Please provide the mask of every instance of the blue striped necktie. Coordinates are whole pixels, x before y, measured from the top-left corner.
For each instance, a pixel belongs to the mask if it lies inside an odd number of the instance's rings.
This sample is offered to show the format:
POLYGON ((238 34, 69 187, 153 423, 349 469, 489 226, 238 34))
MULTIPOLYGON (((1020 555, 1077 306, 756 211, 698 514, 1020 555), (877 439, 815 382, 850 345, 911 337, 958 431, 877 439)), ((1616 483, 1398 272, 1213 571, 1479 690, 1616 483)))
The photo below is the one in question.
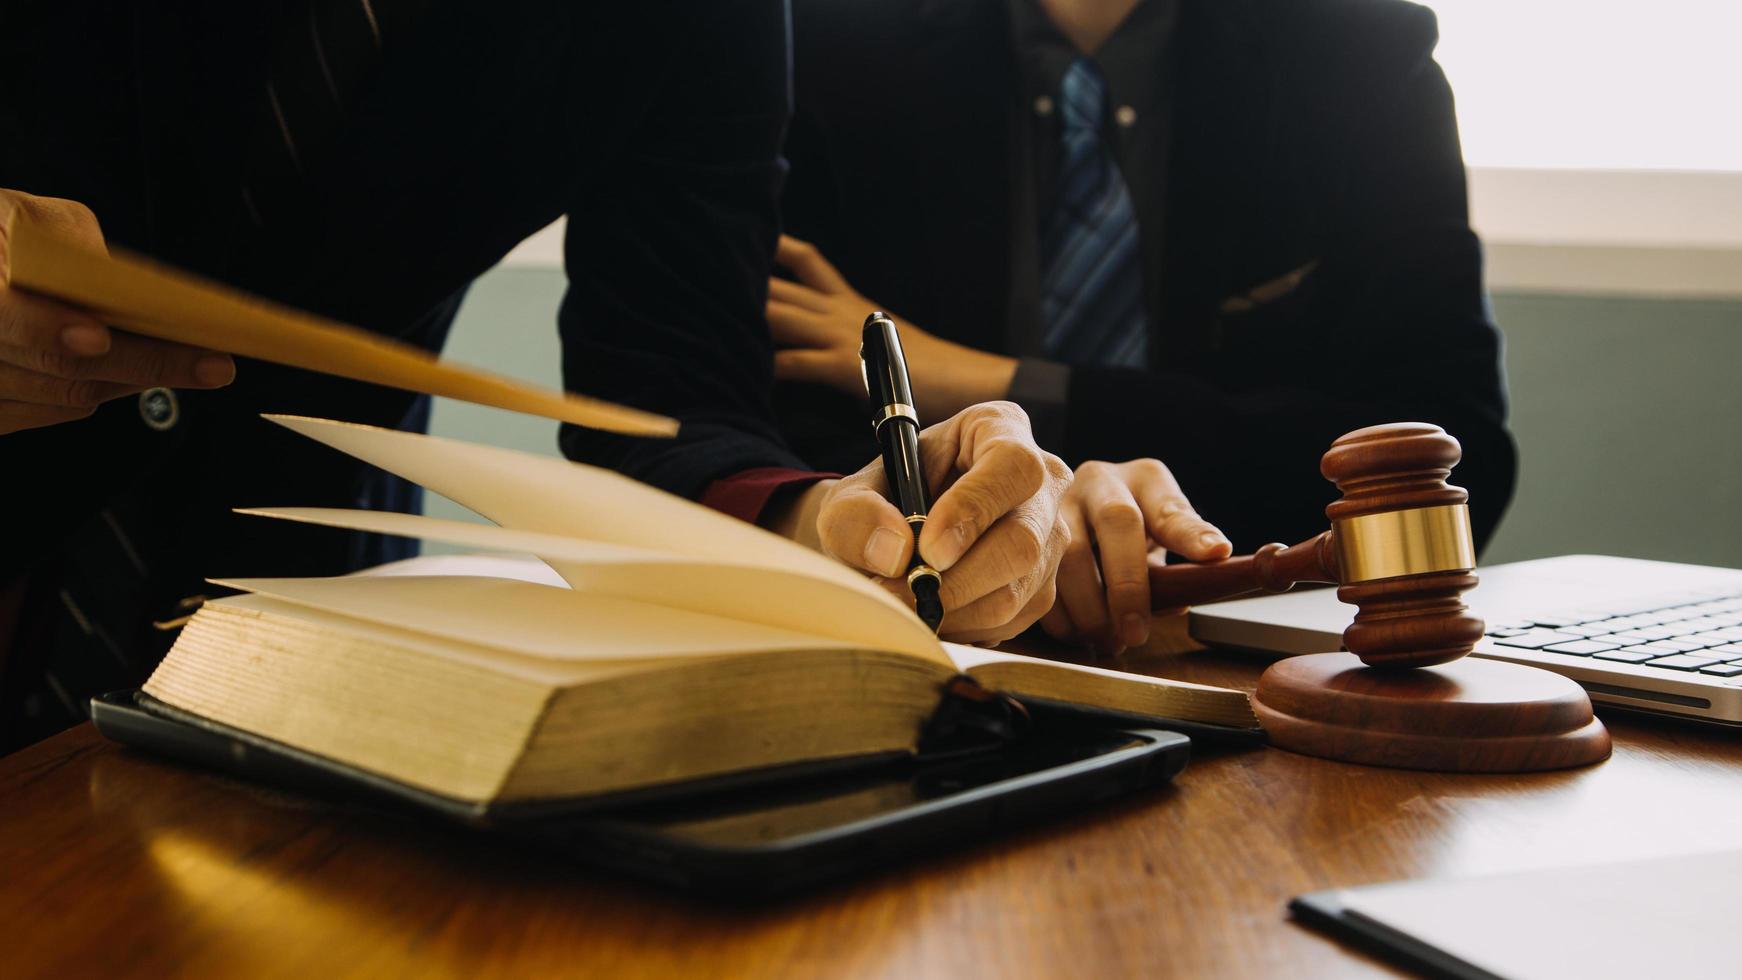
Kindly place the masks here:
POLYGON ((1101 136, 1106 95, 1105 83, 1093 60, 1078 57, 1064 76, 1058 101, 1063 160, 1055 203, 1043 227, 1041 254, 1041 296, 1043 337, 1048 355, 1065 363, 1141 367, 1147 364, 1147 338, 1137 222, 1129 191, 1101 136))

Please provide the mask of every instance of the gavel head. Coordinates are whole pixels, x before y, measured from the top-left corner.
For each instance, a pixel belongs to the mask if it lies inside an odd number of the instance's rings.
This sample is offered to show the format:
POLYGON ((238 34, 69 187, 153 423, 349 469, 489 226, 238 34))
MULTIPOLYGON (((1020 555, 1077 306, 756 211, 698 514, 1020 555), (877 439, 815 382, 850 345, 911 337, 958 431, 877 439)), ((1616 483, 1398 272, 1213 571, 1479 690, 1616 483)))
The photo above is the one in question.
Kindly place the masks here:
POLYGON ((1346 648, 1371 667, 1419 667, 1450 662, 1468 654, 1483 635, 1485 626, 1462 602, 1462 593, 1476 585, 1474 549, 1467 508, 1468 492, 1445 482, 1461 456, 1460 443, 1437 426, 1427 423, 1393 423, 1356 430, 1337 439, 1322 459, 1321 472, 1338 486, 1343 498, 1327 506, 1339 575, 1339 599, 1358 607, 1357 616, 1343 636, 1346 648))

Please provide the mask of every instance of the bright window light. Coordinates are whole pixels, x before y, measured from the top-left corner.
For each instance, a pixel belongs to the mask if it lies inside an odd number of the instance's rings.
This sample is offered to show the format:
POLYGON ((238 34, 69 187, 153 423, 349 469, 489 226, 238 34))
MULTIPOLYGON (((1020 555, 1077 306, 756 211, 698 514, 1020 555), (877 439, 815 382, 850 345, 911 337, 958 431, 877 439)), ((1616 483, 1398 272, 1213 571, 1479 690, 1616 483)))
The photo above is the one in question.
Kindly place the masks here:
POLYGON ((1742 59, 1735 50, 1742 35, 1742 2, 1721 0, 1425 0, 1440 17, 1441 43, 1436 55, 1454 87, 1466 159, 1472 167, 1564 169, 1658 169, 1742 171, 1742 130, 1736 106, 1742 95, 1742 59))

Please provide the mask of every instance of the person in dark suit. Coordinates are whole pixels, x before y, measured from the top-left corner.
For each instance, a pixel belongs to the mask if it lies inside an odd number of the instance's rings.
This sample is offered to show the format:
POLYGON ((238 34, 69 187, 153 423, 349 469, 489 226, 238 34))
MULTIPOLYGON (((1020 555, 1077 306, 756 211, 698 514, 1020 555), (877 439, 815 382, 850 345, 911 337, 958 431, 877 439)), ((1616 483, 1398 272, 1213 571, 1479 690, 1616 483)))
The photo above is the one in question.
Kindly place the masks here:
MULTIPOLYGON (((1419 419, 1443 425, 1465 449, 1454 481, 1467 486, 1477 543, 1491 537, 1513 489, 1515 467, 1497 333, 1484 298, 1480 244, 1467 223, 1465 181, 1449 86, 1432 57, 1437 25, 1429 10, 1396 0, 795 0, 795 116, 785 149, 792 170, 781 201, 788 230, 767 311, 776 339, 777 408, 793 447, 815 466, 840 467, 844 433, 863 425, 854 350, 864 309, 881 307, 899 316, 922 412, 943 415, 970 402, 1005 397, 1027 409, 1042 444, 1078 468, 1072 550, 1060 568, 1061 607, 1045 622, 1054 636, 1097 635, 1109 646, 1142 639, 1141 629, 1117 637, 1090 549, 1142 553, 1125 536, 1157 538, 1161 515, 1143 501, 1148 488, 1176 476, 1203 514, 1245 551, 1273 539, 1292 543, 1321 531, 1334 488, 1318 475, 1318 459, 1336 436, 1373 423, 1419 419)), ((1148 608, 1142 566, 1120 573, 1126 609, 1148 608)))
MULTIPOLYGON (((916 544, 898 512, 882 498, 872 442, 856 429, 851 477, 824 480, 784 445, 770 410, 770 348, 762 309, 777 233, 780 142, 789 113, 785 4, 779 0, 595 5, 513 0, 482 6, 398 0, 301 0, 272 4, 94 5, 25 0, 0 11, 0 222, 19 210, 94 248, 117 243, 264 295, 434 350, 440 347, 468 283, 529 235, 566 213, 568 290, 559 317, 568 387, 679 418, 676 440, 635 440, 567 427, 563 450, 781 529, 872 573, 899 574, 916 544)), ((232 507, 283 504, 417 509, 416 493, 356 462, 259 420, 269 410, 414 429, 424 426, 428 401, 397 391, 161 343, 110 328, 92 314, 0 286, 0 717, 0 750, 78 720, 91 694, 140 683, 172 637, 150 625, 185 613, 206 576, 339 574, 408 553, 402 543, 237 517, 232 507)), ((939 498, 937 530, 917 544, 936 565, 956 565, 945 630, 966 641, 996 639, 1022 629, 1047 609, 1064 534, 1055 514, 1069 471, 1035 445, 1020 411, 980 405, 926 430, 925 441, 951 491, 939 498)))

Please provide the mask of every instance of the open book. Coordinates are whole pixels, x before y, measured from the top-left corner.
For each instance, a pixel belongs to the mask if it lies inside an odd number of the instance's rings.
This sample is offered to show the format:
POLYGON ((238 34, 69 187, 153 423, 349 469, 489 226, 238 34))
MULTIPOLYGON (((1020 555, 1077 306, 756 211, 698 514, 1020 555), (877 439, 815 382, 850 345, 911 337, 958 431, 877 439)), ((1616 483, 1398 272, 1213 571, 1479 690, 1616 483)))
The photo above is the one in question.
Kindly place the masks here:
POLYGON ((941 643, 906 605, 871 579, 783 538, 611 472, 570 462, 428 436, 306 418, 272 417, 276 422, 435 491, 496 522, 495 526, 392 513, 311 508, 255 510, 256 515, 538 556, 568 587, 495 575, 361 575, 333 578, 213 580, 245 594, 208 602, 188 622, 144 691, 170 707, 447 798, 471 802, 538 800, 596 795, 791 764, 913 750, 949 679, 964 672, 991 690, 1127 714, 1249 729, 1258 725, 1244 693, 941 643))

